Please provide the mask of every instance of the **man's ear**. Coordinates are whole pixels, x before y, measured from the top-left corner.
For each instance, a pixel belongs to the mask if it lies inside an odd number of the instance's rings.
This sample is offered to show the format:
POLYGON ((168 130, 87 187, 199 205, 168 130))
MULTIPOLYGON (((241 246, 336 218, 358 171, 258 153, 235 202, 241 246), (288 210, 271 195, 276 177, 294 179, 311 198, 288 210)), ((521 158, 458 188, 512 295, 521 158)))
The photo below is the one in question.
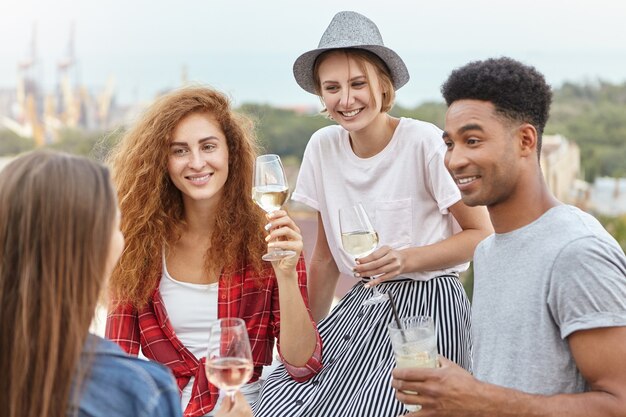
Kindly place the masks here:
POLYGON ((520 147, 521 155, 526 157, 530 155, 535 156, 537 155, 538 139, 538 134, 534 126, 528 123, 523 123, 525 124, 520 125, 517 131, 517 135, 518 141, 520 147))

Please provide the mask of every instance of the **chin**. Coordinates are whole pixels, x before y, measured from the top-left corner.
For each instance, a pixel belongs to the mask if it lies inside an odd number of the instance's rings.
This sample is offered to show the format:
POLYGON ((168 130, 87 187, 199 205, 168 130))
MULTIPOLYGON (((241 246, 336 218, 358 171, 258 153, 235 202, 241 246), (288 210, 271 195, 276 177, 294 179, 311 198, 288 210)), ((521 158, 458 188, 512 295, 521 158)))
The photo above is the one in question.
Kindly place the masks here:
POLYGON ((462 200, 465 205, 470 207, 481 206, 487 205, 487 201, 476 196, 466 195, 462 195, 462 200))

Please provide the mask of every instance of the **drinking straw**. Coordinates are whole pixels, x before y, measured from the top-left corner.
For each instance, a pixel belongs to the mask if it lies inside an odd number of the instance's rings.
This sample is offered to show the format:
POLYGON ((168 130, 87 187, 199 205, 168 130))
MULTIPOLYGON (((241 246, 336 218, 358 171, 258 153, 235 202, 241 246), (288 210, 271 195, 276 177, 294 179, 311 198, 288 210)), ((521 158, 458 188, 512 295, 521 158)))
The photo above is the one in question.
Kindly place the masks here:
POLYGON ((399 317, 395 302, 393 296, 391 292, 387 292, 388 298, 390 302, 395 320, 399 329, 400 329, 401 335, 404 342, 406 344, 407 340, 403 325, 399 317))

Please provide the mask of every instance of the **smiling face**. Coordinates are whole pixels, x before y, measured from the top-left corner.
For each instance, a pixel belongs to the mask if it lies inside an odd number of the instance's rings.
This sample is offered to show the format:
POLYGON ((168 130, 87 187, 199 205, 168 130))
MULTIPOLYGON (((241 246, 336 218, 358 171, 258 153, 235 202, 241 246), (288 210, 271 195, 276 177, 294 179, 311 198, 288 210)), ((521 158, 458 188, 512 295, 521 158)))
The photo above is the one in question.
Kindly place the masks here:
POLYGON ((326 54, 318 67, 318 73, 321 96, 331 118, 347 130, 353 132, 362 130, 379 118, 384 118, 384 113, 381 113, 382 97, 382 87, 373 65, 365 60, 361 66, 355 58, 340 51, 326 54))
POLYGON ((219 202, 228 176, 229 153, 225 135, 220 125, 212 115, 204 113, 193 113, 180 120, 173 132, 169 150, 167 169, 170 177, 177 189, 182 192, 184 205, 200 201, 219 202))
POLYGON ((478 100, 460 100, 452 103, 447 111, 443 138, 448 148, 445 157, 445 164, 461 191, 463 202, 469 206, 483 205, 490 207, 506 202, 515 193, 518 182, 520 167, 515 138, 516 126, 496 113, 492 103, 478 100))

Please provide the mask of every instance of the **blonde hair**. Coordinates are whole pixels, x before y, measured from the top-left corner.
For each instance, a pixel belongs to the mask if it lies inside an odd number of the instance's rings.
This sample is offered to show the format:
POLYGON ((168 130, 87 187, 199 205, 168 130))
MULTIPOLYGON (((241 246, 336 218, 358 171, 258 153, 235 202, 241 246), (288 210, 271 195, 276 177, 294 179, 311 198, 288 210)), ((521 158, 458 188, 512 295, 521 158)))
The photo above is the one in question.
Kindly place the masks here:
POLYGON ((6 166, 0 174, 0 301, 0 415, 4 417, 65 417, 75 397, 70 398, 73 379, 78 387, 73 392, 77 394, 88 367, 80 358, 99 296, 104 285, 106 262, 117 209, 115 196, 106 167, 84 158, 45 151, 36 151, 18 158, 6 166))
POLYGON ((111 279, 112 298, 118 303, 129 302, 138 308, 146 304, 158 284, 162 268, 161 256, 163 249, 180 237, 180 227, 183 223, 183 204, 181 194, 169 178, 167 168, 168 153, 173 130, 182 119, 193 113, 212 115, 220 125, 226 137, 229 155, 229 173, 219 205, 210 247, 206 255, 206 267, 222 265, 227 276, 244 263, 249 263, 259 274, 265 267, 260 259, 266 248, 263 238, 264 213, 252 201, 250 195, 252 187, 252 173, 257 151, 252 121, 234 112, 227 97, 218 91, 203 87, 191 87, 181 89, 160 97, 125 135, 109 157, 123 215, 121 227, 126 241, 126 247, 111 279))
MULTIPOLYGON (((377 100, 371 88, 371 80, 366 64, 368 63, 373 66, 376 75, 381 87, 382 94, 381 113, 388 112, 393 106, 395 99, 395 91, 392 80, 391 74, 386 64, 375 54, 366 50, 353 48, 344 48, 340 49, 333 49, 320 54, 316 59, 313 70, 313 75, 315 83, 315 89, 318 96, 322 98, 321 82, 319 76, 319 69, 325 58, 332 54, 345 54, 346 57, 354 59, 365 76, 370 90, 370 99, 377 104, 377 100)), ((329 111, 324 107, 321 112, 326 113, 329 111)))

